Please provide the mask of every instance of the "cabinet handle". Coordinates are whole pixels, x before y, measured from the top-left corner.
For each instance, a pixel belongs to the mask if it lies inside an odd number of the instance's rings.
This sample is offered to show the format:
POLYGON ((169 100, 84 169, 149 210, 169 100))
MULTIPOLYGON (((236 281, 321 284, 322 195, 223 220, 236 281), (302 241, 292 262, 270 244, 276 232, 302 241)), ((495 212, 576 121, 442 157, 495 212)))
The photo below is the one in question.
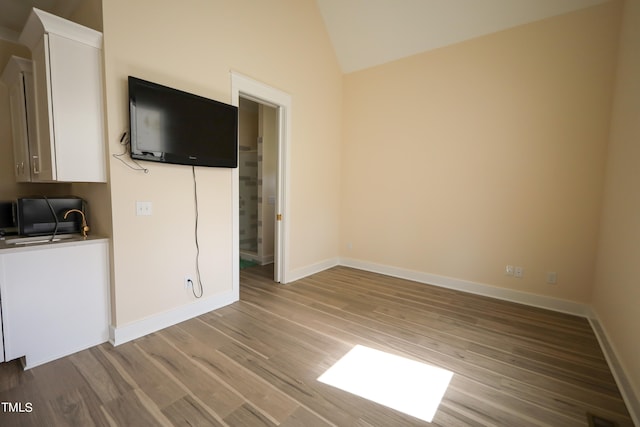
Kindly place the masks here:
POLYGON ((38 166, 38 156, 33 156, 33 161, 32 170, 34 174, 39 174, 40 172, 38 166))

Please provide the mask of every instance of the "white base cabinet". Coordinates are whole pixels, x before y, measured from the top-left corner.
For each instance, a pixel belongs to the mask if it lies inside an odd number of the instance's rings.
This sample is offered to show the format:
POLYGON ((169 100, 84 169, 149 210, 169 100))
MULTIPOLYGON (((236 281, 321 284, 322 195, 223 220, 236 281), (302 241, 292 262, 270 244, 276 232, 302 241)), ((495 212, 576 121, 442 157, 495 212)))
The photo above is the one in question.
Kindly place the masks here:
POLYGON ((36 247, 0 251, 0 284, 5 360, 11 360, 25 356, 25 368, 30 368, 107 341, 110 319, 109 299, 108 242, 105 238, 98 240, 59 244, 54 243, 36 247))

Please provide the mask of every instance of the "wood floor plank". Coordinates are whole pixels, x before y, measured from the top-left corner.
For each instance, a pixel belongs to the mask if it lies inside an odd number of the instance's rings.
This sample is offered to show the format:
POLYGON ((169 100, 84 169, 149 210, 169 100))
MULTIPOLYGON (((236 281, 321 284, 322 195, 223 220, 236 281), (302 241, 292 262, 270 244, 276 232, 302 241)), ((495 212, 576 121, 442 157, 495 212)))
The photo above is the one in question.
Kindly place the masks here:
POLYGON ((454 375, 446 395, 447 401, 456 401, 468 408, 474 407, 476 411, 481 408, 482 412, 491 413, 493 417, 501 416, 501 425, 522 425, 526 424, 547 426, 556 424, 565 426, 580 426, 584 421, 583 417, 570 413, 559 411, 555 405, 540 405, 534 400, 524 400, 513 394, 506 393, 504 389, 496 389, 474 381, 470 381, 465 377, 458 375, 454 375), (470 402, 474 402, 475 406, 470 402))
POLYGON ((475 417, 469 416, 458 408, 452 408, 451 405, 452 405, 451 401, 445 400, 441 402, 441 403, 432 421, 432 425, 444 427, 483 427, 488 424, 475 417))
POLYGON ((475 354, 480 355, 489 359, 513 365, 523 369, 541 374, 548 377, 553 377, 567 383, 588 388, 589 390, 596 391, 616 397, 618 392, 617 388, 610 373, 603 370, 599 370, 583 368, 566 359, 557 358, 543 362, 530 357, 523 356, 514 349, 510 351, 505 351, 475 343, 469 346, 468 351, 475 354))
POLYGON ((0 378, 0 393, 17 387, 22 383, 32 380, 33 378, 31 371, 24 371, 20 362, 18 359, 1 364, 2 366, 0 378))
POLYGON ((79 352, 70 356, 69 359, 78 370, 98 397, 102 403, 108 402, 133 389, 132 387, 97 348, 92 348, 87 351, 79 352))
POLYGON ((257 411, 251 405, 245 404, 240 407, 230 414, 226 416, 224 420, 229 426, 248 427, 274 427, 277 425, 268 419, 261 413, 257 411))
POLYGON ((186 396, 165 407, 162 411, 174 426, 204 426, 219 427, 226 425, 210 414, 196 401, 190 396, 186 396))
POLYGON ((307 427, 311 426, 322 427, 336 427, 336 425, 320 417, 316 414, 312 412, 308 409, 304 407, 299 407, 285 420, 279 425, 282 427, 307 427))
POLYGON ((101 411, 101 403, 98 399, 89 398, 94 393, 87 387, 79 387, 69 392, 64 393, 53 400, 49 402, 53 416, 53 424, 61 426, 94 427, 109 426, 109 422, 107 418, 101 411))
POLYGON ((122 345, 106 351, 112 358, 112 363, 117 364, 135 381, 135 391, 139 390, 150 398, 155 403, 157 407, 162 408, 185 396, 185 391, 181 389, 177 383, 151 364, 147 358, 134 341, 122 345))
POLYGON ((161 413, 159 407, 147 396, 139 389, 134 389, 111 401, 105 404, 104 407, 112 420, 114 420, 117 426, 123 426, 134 425, 142 427, 171 426, 172 424, 168 418, 161 413))
POLYGON ((31 402, 32 413, 0 413, 0 426, 169 426, 173 425, 240 426, 440 426, 444 427, 501 425, 516 426, 587 426, 587 411, 614 421, 621 427, 633 425, 589 322, 582 318, 338 266, 285 286, 273 283, 273 267, 257 266, 241 271, 239 302, 117 347, 104 344, 24 372, 16 361, 0 365, 0 402, 31 402), (317 381, 318 377, 358 343, 450 370, 454 375, 431 424, 317 381))

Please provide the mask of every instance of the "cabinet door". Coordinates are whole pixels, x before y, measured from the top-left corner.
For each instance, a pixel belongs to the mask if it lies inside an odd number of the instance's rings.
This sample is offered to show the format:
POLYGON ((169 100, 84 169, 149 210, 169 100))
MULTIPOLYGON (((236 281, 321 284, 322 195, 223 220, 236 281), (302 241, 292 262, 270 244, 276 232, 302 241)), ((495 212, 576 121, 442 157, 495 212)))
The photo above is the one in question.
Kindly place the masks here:
POLYGON ((54 128, 56 179, 60 181, 77 182, 106 182, 106 172, 104 146, 103 123, 101 50, 81 42, 49 33, 49 48, 52 109, 54 128))
MULTIPOLYGON (((24 91, 24 103, 26 111, 26 124, 28 144, 28 150, 27 150, 29 158, 31 158, 31 153, 38 151, 37 140, 37 121, 36 106, 35 83, 32 69, 29 71, 24 71, 22 77, 23 77, 24 91)), ((26 171, 27 169, 29 172, 29 180, 33 180, 31 173, 31 168, 29 168, 27 163, 26 171)))
POLYGON ((31 176, 27 119, 24 78, 22 72, 9 89, 12 135, 13 140, 14 162, 14 172, 17 182, 27 182, 31 181, 31 176))
POLYGON ((0 290, 2 297, 5 354, 8 361, 26 355, 26 368, 32 367, 107 341, 109 320, 108 247, 106 240, 91 243, 36 249, 0 255, 0 290))
POLYGON ((51 110, 50 76, 49 69, 49 49, 48 34, 44 35, 32 50, 33 71, 35 86, 36 114, 36 130, 37 137, 31 151, 31 173, 33 181, 51 181, 56 179, 55 170, 55 155, 53 143, 53 126, 51 110))

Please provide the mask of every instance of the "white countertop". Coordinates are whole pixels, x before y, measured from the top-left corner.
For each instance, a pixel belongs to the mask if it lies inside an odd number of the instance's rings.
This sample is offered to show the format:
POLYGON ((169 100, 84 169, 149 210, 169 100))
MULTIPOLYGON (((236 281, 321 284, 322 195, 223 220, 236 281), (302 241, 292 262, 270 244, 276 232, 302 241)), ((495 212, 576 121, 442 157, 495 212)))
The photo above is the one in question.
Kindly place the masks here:
POLYGON ((74 246, 95 243, 99 241, 107 240, 107 238, 101 236, 89 235, 86 239, 80 234, 59 234, 51 242, 51 236, 38 236, 32 237, 10 236, 0 239, 0 254, 14 252, 19 252, 35 250, 49 249, 66 246, 74 246))

